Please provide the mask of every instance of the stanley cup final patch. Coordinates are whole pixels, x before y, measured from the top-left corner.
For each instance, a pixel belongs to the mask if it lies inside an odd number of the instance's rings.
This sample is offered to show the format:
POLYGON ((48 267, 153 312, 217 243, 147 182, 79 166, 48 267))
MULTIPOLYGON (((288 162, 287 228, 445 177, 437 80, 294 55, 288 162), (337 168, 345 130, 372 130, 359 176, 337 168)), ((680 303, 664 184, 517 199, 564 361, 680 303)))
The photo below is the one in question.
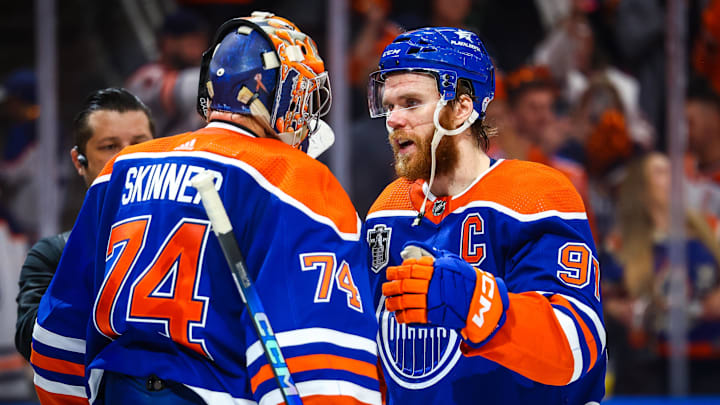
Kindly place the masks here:
POLYGON ((379 224, 368 230, 367 237, 367 241, 369 245, 371 253, 371 267, 374 272, 377 273, 388 264, 390 243, 391 229, 382 224, 379 224))

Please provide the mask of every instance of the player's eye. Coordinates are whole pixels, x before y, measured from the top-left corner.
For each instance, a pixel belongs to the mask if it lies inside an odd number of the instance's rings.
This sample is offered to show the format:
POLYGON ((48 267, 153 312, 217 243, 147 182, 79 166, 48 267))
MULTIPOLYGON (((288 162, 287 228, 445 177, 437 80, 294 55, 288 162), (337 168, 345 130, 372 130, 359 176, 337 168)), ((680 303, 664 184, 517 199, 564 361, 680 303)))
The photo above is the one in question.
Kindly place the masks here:
POLYGON ((391 104, 387 103, 382 105, 385 111, 392 111, 394 108, 395 107, 394 104, 391 104))
POLYGON ((410 98, 406 100, 406 108, 410 108, 419 106, 420 104, 419 100, 410 98))
POLYGON ((113 151, 119 149, 119 145, 117 144, 112 143, 112 144, 101 145, 99 149, 105 151, 113 151))

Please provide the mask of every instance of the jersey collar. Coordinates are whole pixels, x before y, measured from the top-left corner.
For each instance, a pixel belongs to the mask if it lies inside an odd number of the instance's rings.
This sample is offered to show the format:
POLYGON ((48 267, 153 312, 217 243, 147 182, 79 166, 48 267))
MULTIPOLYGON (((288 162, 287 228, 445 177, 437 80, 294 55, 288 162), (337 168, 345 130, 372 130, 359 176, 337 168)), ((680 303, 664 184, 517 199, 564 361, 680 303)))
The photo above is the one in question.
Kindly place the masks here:
POLYGON ((231 123, 227 121, 223 121, 215 120, 207 124, 206 128, 220 128, 232 131, 242 135, 257 138, 259 137, 253 133, 250 129, 239 124, 231 123))

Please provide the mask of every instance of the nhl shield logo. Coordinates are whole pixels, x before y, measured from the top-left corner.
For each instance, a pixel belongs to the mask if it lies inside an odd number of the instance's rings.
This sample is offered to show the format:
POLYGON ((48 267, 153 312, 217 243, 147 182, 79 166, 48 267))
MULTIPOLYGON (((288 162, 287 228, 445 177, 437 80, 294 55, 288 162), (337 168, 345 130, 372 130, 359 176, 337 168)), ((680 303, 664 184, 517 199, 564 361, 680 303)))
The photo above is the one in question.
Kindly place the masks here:
POLYGON ((432 212, 434 216, 438 216, 442 214, 444 212, 446 205, 446 200, 436 199, 433 205, 432 212))
POLYGON ((391 229, 382 224, 378 224, 368 231, 367 236, 367 241, 369 245, 372 259, 371 263, 371 267, 374 272, 377 273, 388 264, 389 258, 389 253, 391 229))

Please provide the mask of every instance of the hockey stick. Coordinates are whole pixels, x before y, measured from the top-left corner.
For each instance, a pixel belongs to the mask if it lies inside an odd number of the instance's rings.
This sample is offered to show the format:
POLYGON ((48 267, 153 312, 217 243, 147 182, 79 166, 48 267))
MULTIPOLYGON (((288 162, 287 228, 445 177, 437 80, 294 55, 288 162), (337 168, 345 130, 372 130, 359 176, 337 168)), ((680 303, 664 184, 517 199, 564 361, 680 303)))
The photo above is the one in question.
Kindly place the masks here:
POLYGON ((246 264, 236 240, 229 218, 214 184, 213 176, 209 171, 205 171, 192 178, 191 183, 199 192, 201 200, 231 271, 243 301, 253 321, 253 325, 286 404, 291 405, 303 405, 291 376, 259 297, 258 293, 248 275, 246 264))

